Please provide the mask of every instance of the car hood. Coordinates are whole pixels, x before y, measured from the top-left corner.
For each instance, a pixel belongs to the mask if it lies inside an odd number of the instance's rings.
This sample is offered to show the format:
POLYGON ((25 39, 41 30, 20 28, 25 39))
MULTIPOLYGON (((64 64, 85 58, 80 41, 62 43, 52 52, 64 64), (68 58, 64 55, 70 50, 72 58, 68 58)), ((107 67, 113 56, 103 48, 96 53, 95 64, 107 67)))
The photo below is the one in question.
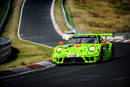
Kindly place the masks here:
POLYGON ((70 44, 66 45, 58 46, 55 48, 55 52, 59 54, 60 55, 78 55, 76 54, 81 55, 88 55, 88 52, 91 56, 91 54, 95 55, 93 54, 98 54, 101 48, 101 44, 70 44), (90 47, 95 47, 96 49, 96 50, 92 52, 92 51, 89 50, 90 47), (56 52, 56 48, 57 50, 58 48, 62 48, 62 51, 60 52, 56 52))

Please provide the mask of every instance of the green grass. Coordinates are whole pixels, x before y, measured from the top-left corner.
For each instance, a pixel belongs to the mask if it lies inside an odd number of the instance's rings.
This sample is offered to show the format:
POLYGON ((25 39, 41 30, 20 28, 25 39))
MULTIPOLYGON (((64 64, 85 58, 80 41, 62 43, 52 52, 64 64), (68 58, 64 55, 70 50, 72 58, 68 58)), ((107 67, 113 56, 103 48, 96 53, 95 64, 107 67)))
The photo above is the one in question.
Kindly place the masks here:
POLYGON ((0 4, 0 25, 7 11, 8 7, 9 0, 2 0, 0 4))
POLYGON ((22 60, 21 65, 25 65, 27 64, 23 61, 22 60))

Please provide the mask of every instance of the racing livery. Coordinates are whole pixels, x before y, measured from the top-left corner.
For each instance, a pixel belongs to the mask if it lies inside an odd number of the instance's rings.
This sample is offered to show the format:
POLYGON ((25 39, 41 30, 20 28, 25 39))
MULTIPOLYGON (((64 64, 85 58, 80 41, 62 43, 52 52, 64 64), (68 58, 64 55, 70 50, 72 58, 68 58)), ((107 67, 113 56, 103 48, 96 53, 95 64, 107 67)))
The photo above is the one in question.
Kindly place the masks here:
POLYGON ((66 44, 62 44, 65 42, 62 42, 58 43, 61 45, 55 47, 54 50, 53 55, 52 59, 53 57, 53 62, 57 64, 79 63, 95 63, 105 61, 111 59, 112 59, 112 51, 113 47, 111 42, 104 41, 101 36, 113 36, 113 34, 111 33, 103 33, 101 34, 74 34, 71 36, 70 36, 69 40, 65 41, 68 43, 66 44))

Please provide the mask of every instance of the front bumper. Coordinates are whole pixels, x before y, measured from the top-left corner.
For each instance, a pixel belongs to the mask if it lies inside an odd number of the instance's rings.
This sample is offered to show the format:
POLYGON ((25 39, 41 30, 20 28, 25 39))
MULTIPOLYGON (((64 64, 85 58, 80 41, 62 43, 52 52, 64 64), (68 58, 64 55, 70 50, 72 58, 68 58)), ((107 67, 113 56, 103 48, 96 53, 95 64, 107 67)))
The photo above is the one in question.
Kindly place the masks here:
POLYGON ((65 57, 55 58, 57 57, 53 58, 53 62, 57 64, 63 64, 76 63, 95 63, 99 61, 100 59, 100 57, 99 56, 96 56, 92 57, 65 57))

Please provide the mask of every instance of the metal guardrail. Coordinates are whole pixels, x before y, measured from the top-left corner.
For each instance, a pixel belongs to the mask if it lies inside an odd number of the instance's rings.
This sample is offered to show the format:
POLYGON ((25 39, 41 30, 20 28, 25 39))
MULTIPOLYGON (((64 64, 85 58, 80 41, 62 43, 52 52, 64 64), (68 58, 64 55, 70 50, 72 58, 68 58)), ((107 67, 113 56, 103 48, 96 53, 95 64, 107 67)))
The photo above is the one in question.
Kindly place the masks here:
POLYGON ((76 33, 85 33, 81 31, 80 31, 72 26, 69 22, 67 16, 64 6, 64 4, 65 0, 62 0, 62 4, 61 2, 62 6, 62 10, 64 17, 66 23, 68 28, 72 31, 76 33))
MULTIPOLYGON (((11 40, 4 38, 0 37, 0 63, 1 63, 7 59, 11 54, 11 40)), ((4 17, 0 25, 0 36, 2 32, 8 18, 9 14, 11 8, 12 0, 9 0, 8 7, 8 8, 4 17)))
POLYGON ((7 59, 11 54, 11 40, 5 38, 1 38, 0 36, 0 63, 7 59))
POLYGON ((130 40, 130 33, 117 33, 113 36, 115 37, 110 36, 104 37, 106 36, 102 36, 102 38, 107 40, 108 39, 115 40, 113 39, 124 40, 130 40))
POLYGON ((4 27, 6 23, 7 19, 9 15, 10 10, 11 8, 12 0, 9 0, 8 7, 8 8, 4 17, 0 25, 0 34, 1 34, 4 27))

